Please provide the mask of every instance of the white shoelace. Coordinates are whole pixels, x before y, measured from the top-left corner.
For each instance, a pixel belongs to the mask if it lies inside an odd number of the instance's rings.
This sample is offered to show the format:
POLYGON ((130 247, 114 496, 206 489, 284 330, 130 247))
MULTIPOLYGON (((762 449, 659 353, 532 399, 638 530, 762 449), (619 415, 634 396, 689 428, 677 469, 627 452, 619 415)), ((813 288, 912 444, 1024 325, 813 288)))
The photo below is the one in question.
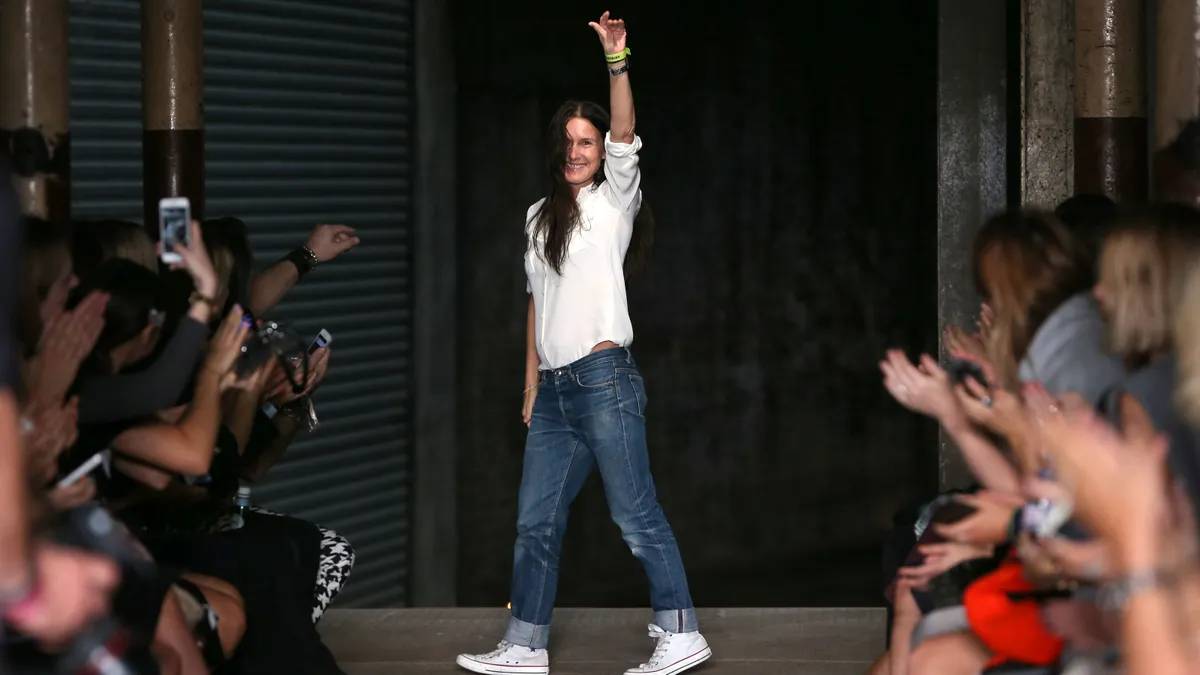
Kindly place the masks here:
POLYGON ((497 644, 497 649, 483 656, 483 658, 488 659, 495 658, 508 651, 513 644, 503 640, 497 644))
POLYGON ((657 641, 656 647, 649 660, 640 666, 644 668, 657 666, 670 646, 670 640, 673 634, 666 631, 657 625, 649 623, 648 628, 649 630, 648 635, 657 641))

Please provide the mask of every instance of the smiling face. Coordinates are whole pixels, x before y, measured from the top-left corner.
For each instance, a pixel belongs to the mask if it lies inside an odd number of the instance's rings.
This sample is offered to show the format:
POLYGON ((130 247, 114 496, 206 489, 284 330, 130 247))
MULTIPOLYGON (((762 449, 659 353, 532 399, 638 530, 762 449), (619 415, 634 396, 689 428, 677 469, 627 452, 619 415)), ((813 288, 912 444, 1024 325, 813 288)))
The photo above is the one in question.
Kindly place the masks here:
POLYGON ((574 117, 567 122, 566 131, 567 143, 563 173, 567 183, 577 190, 591 184, 604 159, 602 138, 598 129, 589 121, 581 117, 574 117))

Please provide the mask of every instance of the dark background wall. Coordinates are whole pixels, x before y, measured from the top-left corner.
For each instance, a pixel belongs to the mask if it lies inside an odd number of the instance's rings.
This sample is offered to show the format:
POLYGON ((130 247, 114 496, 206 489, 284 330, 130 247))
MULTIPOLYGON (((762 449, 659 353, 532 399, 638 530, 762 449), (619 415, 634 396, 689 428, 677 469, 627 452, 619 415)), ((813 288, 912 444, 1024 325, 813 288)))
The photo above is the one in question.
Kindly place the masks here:
MULTIPOLYGON (((637 356, 647 381, 649 443, 661 500, 680 542, 699 606, 880 604, 879 547, 894 511, 938 483, 935 428, 896 406, 881 388, 877 362, 888 346, 930 350, 936 343, 936 1, 857 0, 853 3, 727 3, 710 13, 689 2, 615 2, 607 7, 629 24, 632 74, 643 153, 643 191, 659 221, 652 269, 629 290, 637 356)), ((586 24, 606 8, 585 3, 538 0, 504 4, 460 0, 456 18, 458 199, 458 604, 496 606, 507 602, 525 426, 520 422, 525 308, 522 225, 525 208, 541 196, 541 134, 552 111, 567 97, 607 101, 607 81, 598 41, 586 24)), ((598 477, 594 476, 571 512, 562 563, 559 605, 632 606, 647 604, 644 577, 608 516, 598 477)))

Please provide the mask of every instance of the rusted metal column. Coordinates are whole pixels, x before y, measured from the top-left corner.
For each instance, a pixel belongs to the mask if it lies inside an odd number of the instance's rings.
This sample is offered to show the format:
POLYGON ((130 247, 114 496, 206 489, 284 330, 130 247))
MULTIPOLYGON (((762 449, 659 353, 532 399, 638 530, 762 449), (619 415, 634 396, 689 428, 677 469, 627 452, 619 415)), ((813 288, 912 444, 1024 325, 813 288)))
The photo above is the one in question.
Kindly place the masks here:
POLYGON ((70 219, 70 171, 69 96, 67 0, 0 0, 0 151, 11 154, 16 187, 23 212, 57 223, 64 223, 70 219))
POLYGON ((1021 5, 1021 185, 1021 203, 1051 208, 1074 194, 1074 98, 1072 93, 1075 76, 1074 28, 1075 18, 1075 0, 1022 0, 1021 5))
POLYGON ((204 213, 203 36, 202 0, 142 0, 143 131, 144 211, 146 227, 157 240, 158 233, 157 205, 160 198, 181 196, 190 198, 193 218, 202 220, 204 213))
POLYGON ((1148 190, 1148 147, 1145 91, 1144 14, 1142 0, 1076 0, 1075 50, 1076 54, 1075 107, 1075 191, 1080 194, 1103 193, 1119 202, 1137 202, 1145 200, 1148 190))

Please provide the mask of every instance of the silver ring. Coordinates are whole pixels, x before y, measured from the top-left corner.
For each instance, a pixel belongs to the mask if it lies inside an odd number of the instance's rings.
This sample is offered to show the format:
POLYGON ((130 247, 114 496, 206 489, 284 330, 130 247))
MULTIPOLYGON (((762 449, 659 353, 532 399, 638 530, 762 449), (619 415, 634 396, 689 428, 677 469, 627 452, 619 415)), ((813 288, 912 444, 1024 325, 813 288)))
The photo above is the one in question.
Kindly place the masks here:
POLYGON ((991 408, 993 404, 992 398, 988 396, 984 396, 981 400, 982 405, 987 408, 991 408))

